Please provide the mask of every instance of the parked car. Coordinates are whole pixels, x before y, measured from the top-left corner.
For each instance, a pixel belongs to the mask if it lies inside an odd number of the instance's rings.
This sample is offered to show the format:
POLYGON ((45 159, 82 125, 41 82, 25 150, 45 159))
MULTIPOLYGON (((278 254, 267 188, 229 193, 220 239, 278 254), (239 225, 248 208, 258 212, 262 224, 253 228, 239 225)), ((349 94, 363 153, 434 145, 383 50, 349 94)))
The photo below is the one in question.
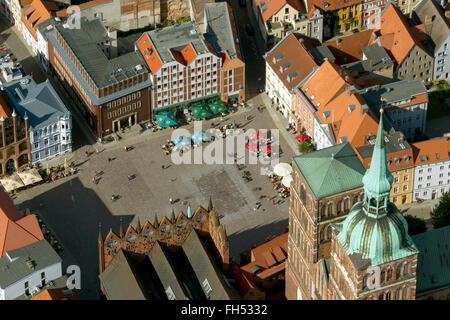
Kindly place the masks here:
POLYGON ((250 24, 246 24, 245 29, 249 37, 250 36, 254 36, 255 32, 254 34, 254 30, 253 28, 250 24))
POLYGON ((246 6, 246 0, 239 0, 239 5, 242 9, 243 8, 246 6))

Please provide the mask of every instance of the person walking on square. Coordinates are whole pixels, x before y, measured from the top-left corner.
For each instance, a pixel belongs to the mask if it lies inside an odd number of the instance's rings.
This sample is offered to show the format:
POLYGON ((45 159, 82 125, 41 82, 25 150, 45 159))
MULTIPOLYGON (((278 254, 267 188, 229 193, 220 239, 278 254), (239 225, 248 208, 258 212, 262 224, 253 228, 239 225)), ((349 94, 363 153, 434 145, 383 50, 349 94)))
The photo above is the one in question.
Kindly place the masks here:
POLYGON ((174 199, 170 198, 169 199, 170 204, 173 204, 173 200, 174 199))

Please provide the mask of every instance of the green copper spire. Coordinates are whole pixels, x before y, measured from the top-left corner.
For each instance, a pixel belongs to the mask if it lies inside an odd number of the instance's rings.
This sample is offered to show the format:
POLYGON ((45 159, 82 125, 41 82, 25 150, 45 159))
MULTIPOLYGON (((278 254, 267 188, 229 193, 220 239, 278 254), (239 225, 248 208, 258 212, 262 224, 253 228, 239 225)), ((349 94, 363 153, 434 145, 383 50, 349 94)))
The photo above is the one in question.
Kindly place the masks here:
POLYGON ((369 169, 366 172, 362 180, 364 185, 365 194, 364 203, 364 207, 367 213, 372 216, 378 216, 386 213, 386 209, 389 201, 389 195, 391 187, 393 181, 393 177, 388 168, 386 157, 385 145, 383 129, 383 108, 380 111, 380 121, 376 140, 369 169))

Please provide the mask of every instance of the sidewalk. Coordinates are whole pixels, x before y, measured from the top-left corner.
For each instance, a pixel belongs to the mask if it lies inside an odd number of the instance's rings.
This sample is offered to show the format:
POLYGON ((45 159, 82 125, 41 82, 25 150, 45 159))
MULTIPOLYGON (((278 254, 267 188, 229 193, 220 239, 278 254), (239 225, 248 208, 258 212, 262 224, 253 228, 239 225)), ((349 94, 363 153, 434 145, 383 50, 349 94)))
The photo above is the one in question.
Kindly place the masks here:
POLYGON ((279 113, 272 107, 272 103, 270 99, 266 93, 261 93, 256 96, 250 100, 248 104, 254 106, 263 105, 269 113, 272 119, 289 145, 293 151, 295 155, 299 155, 298 147, 298 143, 294 135, 285 130, 288 125, 288 120, 279 113))

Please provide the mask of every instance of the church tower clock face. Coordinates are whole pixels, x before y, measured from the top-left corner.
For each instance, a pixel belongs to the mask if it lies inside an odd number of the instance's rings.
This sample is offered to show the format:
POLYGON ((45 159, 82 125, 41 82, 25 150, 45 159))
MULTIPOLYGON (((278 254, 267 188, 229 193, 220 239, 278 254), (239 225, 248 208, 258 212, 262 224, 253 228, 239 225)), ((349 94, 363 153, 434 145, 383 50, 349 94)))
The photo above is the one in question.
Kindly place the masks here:
POLYGON ((301 291, 299 287, 297 289, 297 300, 303 300, 302 297, 301 291))

